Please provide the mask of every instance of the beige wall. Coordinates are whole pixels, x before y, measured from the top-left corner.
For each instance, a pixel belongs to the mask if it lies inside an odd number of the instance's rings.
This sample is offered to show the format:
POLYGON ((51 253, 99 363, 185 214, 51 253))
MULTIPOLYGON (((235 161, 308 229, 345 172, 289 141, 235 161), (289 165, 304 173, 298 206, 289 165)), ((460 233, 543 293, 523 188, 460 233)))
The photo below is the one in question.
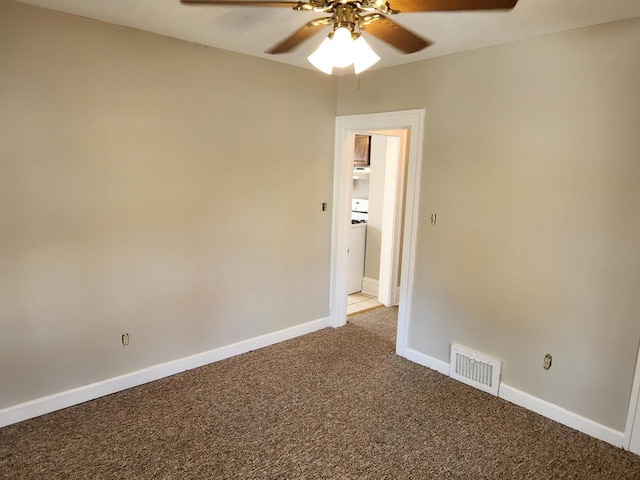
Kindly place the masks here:
POLYGON ((310 71, 2 0, 0 8, 0 408, 328 316, 331 213, 321 211, 321 202, 331 200, 336 89, 335 79, 310 71), (131 345, 123 349, 119 337, 124 330, 130 333, 131 345))
POLYGON ((614 429, 623 431, 640 337, 640 98, 640 19, 634 19, 362 74, 358 90, 355 79, 343 79, 339 95, 339 115, 425 108, 426 115, 415 282, 408 346, 448 363, 449 345, 454 341, 504 360, 503 382, 614 429), (546 372, 541 366, 546 352, 554 356, 553 368, 546 372), (438 212, 438 226, 430 226, 429 213, 438 212))

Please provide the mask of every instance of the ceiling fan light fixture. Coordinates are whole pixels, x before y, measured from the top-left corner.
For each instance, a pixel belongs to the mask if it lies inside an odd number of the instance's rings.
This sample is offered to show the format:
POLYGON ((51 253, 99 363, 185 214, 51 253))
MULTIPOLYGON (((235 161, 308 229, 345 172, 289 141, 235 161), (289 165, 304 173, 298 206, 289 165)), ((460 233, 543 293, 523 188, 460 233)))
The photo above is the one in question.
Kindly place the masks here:
POLYGON ((319 70, 327 74, 332 74, 333 67, 344 68, 353 64, 355 73, 358 74, 369 68, 381 59, 371 48, 361 35, 353 34, 347 27, 339 27, 323 41, 321 45, 306 59, 319 70))
POLYGON ((344 68, 353 64, 355 73, 358 74, 374 65, 381 59, 361 37, 359 32, 364 31, 405 54, 413 54, 430 46, 432 42, 395 22, 389 16, 405 12, 426 12, 478 10, 509 10, 514 8, 519 0, 392 0, 399 10, 392 9, 388 0, 197 0, 179 0, 184 4, 232 5, 254 7, 282 7, 300 11, 312 11, 327 15, 308 22, 279 43, 269 49, 264 53, 277 54, 288 53, 326 26, 333 25, 333 30, 320 46, 307 58, 318 70, 330 75, 335 67, 344 68))
POLYGON ((354 53, 354 68, 355 74, 359 74, 372 66, 380 60, 380 58, 367 43, 362 36, 359 36, 355 42, 353 47, 354 53))

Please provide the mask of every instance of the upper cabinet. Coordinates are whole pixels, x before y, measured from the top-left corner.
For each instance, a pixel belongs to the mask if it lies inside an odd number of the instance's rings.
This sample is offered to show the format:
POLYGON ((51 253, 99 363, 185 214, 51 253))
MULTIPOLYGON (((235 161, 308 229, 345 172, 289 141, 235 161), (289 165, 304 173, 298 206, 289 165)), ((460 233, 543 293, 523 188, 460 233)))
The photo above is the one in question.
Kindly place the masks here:
POLYGON ((370 165, 370 153, 371 143, 370 141, 371 137, 366 135, 355 135, 355 143, 354 162, 354 166, 366 166, 370 165))

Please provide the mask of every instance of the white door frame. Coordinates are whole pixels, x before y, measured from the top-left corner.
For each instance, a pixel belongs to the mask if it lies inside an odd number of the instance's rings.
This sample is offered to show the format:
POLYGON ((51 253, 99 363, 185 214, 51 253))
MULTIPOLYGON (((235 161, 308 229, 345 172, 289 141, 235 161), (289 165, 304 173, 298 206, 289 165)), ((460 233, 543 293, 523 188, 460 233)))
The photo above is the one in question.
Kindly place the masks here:
POLYGON ((640 351, 639 349, 634 377, 633 385, 631 394, 624 435, 623 448, 630 450, 639 455, 640 455, 640 351))
POLYGON ((363 131, 408 129, 410 132, 407 168, 406 203, 405 212, 400 299, 396 353, 403 356, 407 345, 407 336, 413 287, 418 214, 418 207, 425 109, 416 110, 345 116, 336 117, 334 162, 334 181, 330 294, 330 326, 339 327, 346 324, 347 294, 348 235, 350 226, 350 205, 352 182, 352 167, 355 133, 363 131))
POLYGON ((401 219, 403 214, 406 170, 406 158, 408 131, 402 130, 391 132, 370 132, 376 134, 384 135, 388 137, 384 182, 384 200, 380 250, 380 259, 378 301, 386 306, 394 306, 399 304, 398 285, 400 266, 400 244, 403 223, 401 219))

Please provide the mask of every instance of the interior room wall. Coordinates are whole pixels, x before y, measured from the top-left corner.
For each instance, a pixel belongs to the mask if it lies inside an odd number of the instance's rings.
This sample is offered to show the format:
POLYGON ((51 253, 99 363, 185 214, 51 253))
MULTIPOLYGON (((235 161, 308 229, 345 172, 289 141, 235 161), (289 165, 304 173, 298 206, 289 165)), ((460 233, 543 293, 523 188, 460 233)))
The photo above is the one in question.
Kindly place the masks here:
POLYGON ((369 180, 361 179, 354 179, 353 182, 352 198, 365 199, 369 199, 369 180))
POLYGON ((636 291, 640 281, 640 188, 640 136, 637 129, 640 124, 640 19, 632 19, 365 73, 359 79, 344 78, 339 89, 338 114, 352 114, 424 108, 426 113, 414 287, 409 332, 409 347, 448 364, 450 344, 456 342, 504 360, 503 380, 506 384, 616 430, 624 430, 640 336, 640 297, 636 291), (543 370, 544 354, 553 354, 552 369, 543 370), (439 216, 435 227, 428 220, 433 211, 439 216))
POLYGON ((337 80, 315 72, 8 1, 0 0, 0 313, 0 408, 98 381, 328 316, 331 213, 321 211, 321 204, 331 199, 337 80), (121 332, 128 332, 132 343, 124 349, 121 344, 121 332))

